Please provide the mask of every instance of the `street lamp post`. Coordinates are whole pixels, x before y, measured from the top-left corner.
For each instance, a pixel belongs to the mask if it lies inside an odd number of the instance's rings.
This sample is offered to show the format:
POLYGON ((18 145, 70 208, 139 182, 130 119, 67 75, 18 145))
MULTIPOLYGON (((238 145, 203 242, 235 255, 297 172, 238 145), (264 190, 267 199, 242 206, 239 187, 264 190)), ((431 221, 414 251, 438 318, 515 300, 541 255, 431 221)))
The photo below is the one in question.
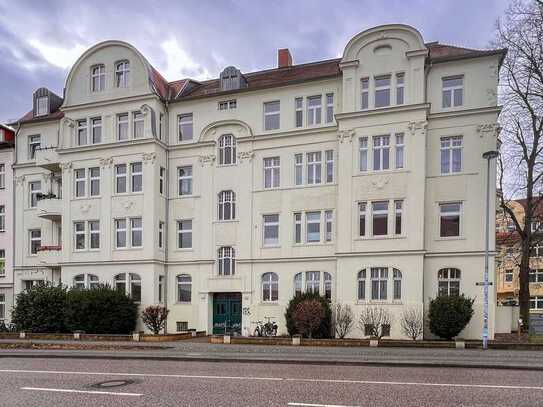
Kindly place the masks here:
POLYGON ((485 233, 485 260, 484 277, 483 288, 484 292, 483 315, 483 349, 488 349, 488 329, 489 307, 489 249, 490 205, 490 187, 491 183, 490 168, 491 160, 497 157, 499 153, 493 150, 483 153, 482 157, 487 160, 487 177, 486 200, 486 210, 485 233))

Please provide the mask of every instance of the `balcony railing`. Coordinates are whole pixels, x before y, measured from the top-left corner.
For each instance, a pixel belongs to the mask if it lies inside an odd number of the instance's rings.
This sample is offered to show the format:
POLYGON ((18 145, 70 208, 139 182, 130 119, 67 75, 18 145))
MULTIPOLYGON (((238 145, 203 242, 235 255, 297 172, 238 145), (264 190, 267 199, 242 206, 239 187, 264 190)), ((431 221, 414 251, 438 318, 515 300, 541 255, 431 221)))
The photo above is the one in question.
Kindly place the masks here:
POLYGON ((57 152, 57 146, 51 146, 49 147, 40 147, 36 149, 35 154, 35 161, 37 166, 44 168, 53 172, 57 172, 60 168, 59 164, 60 164, 59 156, 57 152))
POLYGON ((39 262, 47 266, 57 266, 61 259, 62 250, 62 246, 56 245, 51 246, 42 246, 37 249, 37 253, 39 262))

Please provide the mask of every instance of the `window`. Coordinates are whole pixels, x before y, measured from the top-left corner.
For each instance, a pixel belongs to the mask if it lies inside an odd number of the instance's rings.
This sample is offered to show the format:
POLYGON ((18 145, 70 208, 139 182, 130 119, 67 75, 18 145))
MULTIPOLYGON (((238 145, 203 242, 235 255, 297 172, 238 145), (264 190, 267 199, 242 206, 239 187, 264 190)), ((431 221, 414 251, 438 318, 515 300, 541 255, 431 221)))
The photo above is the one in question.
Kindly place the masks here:
POLYGON ((142 222, 142 218, 131 218, 130 220, 131 232, 131 246, 134 247, 142 247, 143 245, 142 239, 143 233, 142 222))
POLYGON ((461 273, 459 269, 455 268, 443 268, 438 271, 438 296, 445 296, 460 295, 460 283, 461 273))
POLYGON ((188 331, 188 322, 186 321, 177 321, 176 324, 176 328, 177 332, 183 332, 188 331))
POLYGON ((5 175, 6 177, 5 170, 5 164, 0 164, 0 189, 4 189, 5 187, 5 175))
POLYGON ((41 230, 39 229, 34 229, 29 231, 30 241, 30 254, 33 255, 37 254, 38 251, 41 246, 41 230))
POLYGON ((402 233, 402 211, 403 201, 394 201, 395 211, 395 227, 394 225, 395 232, 393 232, 397 235, 401 235, 402 233))
POLYGON ((144 136, 144 117, 142 113, 138 111, 139 112, 135 112, 132 114, 133 122, 133 137, 134 139, 143 138, 144 136))
POLYGON ((219 165, 228 165, 236 163, 236 139, 230 134, 220 136, 218 141, 219 145, 219 165))
POLYGON ((371 300, 387 300, 388 271, 388 268, 384 267, 372 267, 371 270, 371 300))
POLYGON ((530 299, 530 309, 539 310, 539 309, 543 309, 543 297, 539 296, 531 296, 530 299))
POLYGON ((78 274, 80 275, 76 275, 73 279, 73 288, 78 289, 93 289, 98 287, 99 285, 99 280, 98 276, 91 274, 78 274))
POLYGON ((230 190, 226 191, 220 191, 218 199, 218 220, 234 220, 236 215, 235 206, 236 206, 235 199, 235 193, 230 190))
POLYGON ((311 271, 295 273, 294 280, 294 287, 295 295, 299 295, 305 292, 315 293, 324 296, 329 300, 331 300, 332 288, 332 276, 329 272, 311 271), (324 280, 324 284, 320 283, 324 280))
POLYGON ((159 192, 160 194, 164 194, 165 178, 165 173, 166 171, 164 167, 160 167, 159 170, 159 192))
POLYGON ((307 124, 311 126, 312 125, 320 124, 321 122, 322 102, 322 98, 319 94, 318 96, 307 97, 307 124))
POLYGON ((29 200, 31 209, 37 206, 38 196, 41 192, 41 181, 31 181, 33 182, 29 182, 30 199, 29 200))
POLYGON ((377 77, 374 79, 375 89, 375 108, 390 106, 390 96, 391 76, 389 75, 387 76, 377 77))
POLYGON ((320 242, 320 220, 321 212, 307 212, 306 215, 306 232, 307 230, 306 241, 309 243, 320 242))
POLYGON ((128 124, 129 118, 127 113, 123 113, 125 114, 121 114, 117 115, 117 137, 119 141, 129 140, 128 139, 128 124))
POLYGON ((358 300, 363 302, 366 298, 366 280, 367 276, 366 271, 364 268, 363 270, 359 271, 357 276, 358 284, 358 300))
POLYGON ((272 157, 268 158, 264 158, 264 188, 274 188, 280 186, 280 157, 272 157))
POLYGON ((330 210, 326 211, 325 212, 325 241, 327 242, 331 242, 332 240, 333 217, 333 212, 330 210))
POLYGON ((358 204, 359 212, 359 236, 362 237, 366 236, 366 211, 367 205, 365 202, 361 202, 358 204))
POLYGON ((127 224, 126 219, 118 219, 114 221, 115 223, 115 234, 116 232, 115 247, 118 248, 126 248, 127 246, 127 224))
POLYGON ((509 269, 505 271, 504 276, 504 280, 506 283, 510 283, 513 282, 513 270, 509 269))
POLYGON ((367 171, 368 167, 368 138, 366 137, 360 137, 359 140, 359 165, 360 171, 367 171))
POLYGON ((128 247, 139 248, 143 246, 142 238, 143 234, 142 220, 141 216, 136 218, 122 219, 117 219, 114 221, 115 225, 115 248, 126 248, 128 247), (130 246, 127 240, 127 236, 130 236, 130 246), (130 225, 130 231, 126 228, 130 225))
POLYGON ((75 185, 75 197, 84 197, 86 193, 86 173, 85 169, 75 169, 74 171, 75 185))
POLYGON ((100 225, 99 221, 88 221, 89 229, 89 233, 90 249, 92 250, 96 250, 100 248, 100 225))
POLYGON ((404 82, 405 74, 403 73, 400 73, 396 74, 396 105, 400 105, 404 104, 404 82))
POLYGON ((331 301, 332 297, 332 277, 330 273, 326 272, 324 272, 324 295, 327 300, 331 301))
POLYGON ((460 236, 461 230, 461 215, 462 203, 456 202, 458 203, 444 203, 439 205, 440 211, 440 237, 456 237, 460 236))
POLYGON ((0 249, 0 277, 4 277, 6 275, 5 262, 5 251, 4 249, 0 249))
POLYGON ((49 100, 48 96, 41 96, 43 97, 38 97, 36 103, 37 113, 36 111, 36 116, 40 116, 47 115, 49 112, 49 100))
POLYGON ((399 133, 395 135, 395 163, 396 169, 399 169, 404 168, 404 135, 403 133, 399 133))
POLYGON ((303 98, 300 97, 295 99, 295 126, 298 127, 302 127, 303 125, 303 98))
POLYGON ((0 321, 3 321, 5 317, 6 302, 5 295, 6 294, 0 294, 0 321))
POLYGON ((300 213, 294 213, 294 242, 297 243, 301 243, 302 239, 302 214, 300 213))
POLYGON ((532 283, 538 283, 543 282, 543 269, 536 269, 538 270, 531 269, 529 273, 529 282, 532 283))
POLYGON ((399 271, 401 270, 393 269, 393 299, 396 300, 401 300, 402 294, 402 273, 399 271))
POLYGON ((102 120, 99 116, 99 118, 92 118, 90 119, 91 123, 91 129, 92 133, 91 140, 92 144, 96 144, 101 143, 102 139, 102 120))
POLYGON ((389 169, 389 150, 390 136, 386 135, 381 136, 373 136, 373 170, 377 171, 381 170, 385 170, 389 169))
POLYGON ((302 185, 303 183, 303 154, 295 154, 295 185, 302 185))
POLYGON ((264 130, 276 130, 280 128, 280 101, 274 101, 272 102, 268 102, 264 103, 264 130))
POLYGON ((271 272, 262 274, 262 302, 271 302, 278 301, 278 286, 279 288, 278 279, 278 274, 271 272))
POLYGON ((334 116, 334 94, 330 93, 326 95, 326 122, 329 123, 333 122, 334 116))
POLYGON ((142 192, 143 174, 142 163, 140 162, 135 162, 137 163, 132 163, 130 164, 131 172, 131 182, 132 192, 142 192))
MULTIPOLYGON (((543 245, 538 244, 540 243, 535 243, 530 249, 530 257, 534 258, 543 257, 543 245)), ((507 250, 510 251, 510 256, 514 255, 513 254, 513 249, 511 248, 507 250)))
POLYGON ((126 193, 127 191, 127 165, 125 164, 117 164, 119 165, 115 165, 115 190, 117 194, 126 193))
POLYGON ((192 195, 192 166, 184 166, 178 168, 178 195, 192 195))
POLYGON ((192 279, 190 275, 183 274, 177 276, 177 286, 178 296, 177 298, 178 302, 190 303, 191 301, 192 283, 192 279))
POLYGON ((6 214, 5 213, 5 207, 6 206, 2 205, 0 207, 0 232, 5 232, 5 224, 6 226, 5 218, 6 214))
POLYGON ((321 152, 312 152, 307 154, 307 184, 321 184, 321 177, 322 165, 321 160, 322 160, 321 156, 321 152))
POLYGON ((279 214, 272 214, 270 215, 263 215, 263 242, 264 246, 274 246, 279 244, 279 214))
POLYGON ((369 79, 367 78, 362 78, 361 81, 361 110, 367 110, 369 107, 369 79))
POLYGON ((115 64, 115 79, 116 87, 119 88, 124 88, 128 87, 130 67, 129 66, 129 62, 127 61, 122 61, 115 64))
POLYGON ((306 273, 306 292, 319 294, 320 292, 320 272, 316 271, 309 271, 307 272, 306 273))
POLYGON ((303 290, 302 288, 303 286, 302 282, 303 274, 301 273, 297 273, 294 278, 294 285, 295 295, 301 295, 303 290))
POLYGON ((132 273, 122 273, 114 276, 115 288, 125 293, 133 299, 137 303, 141 302, 141 278, 138 274, 132 273))
POLYGON ((159 276, 158 279, 158 301, 159 303, 163 303, 164 301, 164 276, 159 276))
POLYGON ((452 76, 454 77, 442 78, 442 104, 443 108, 456 107, 463 105, 463 76, 452 76))
POLYGON ((159 220, 158 231, 158 246, 161 250, 164 246, 164 222, 160 221, 159 220))
POLYGON ((39 135, 30 135, 28 138, 28 156, 30 160, 36 159, 35 158, 35 151, 41 147, 41 136, 39 135))
POLYGON ((101 64, 102 65, 97 65, 91 68, 91 90, 94 92, 103 91, 105 88, 105 66, 101 64))
POLYGON ((178 249, 188 249, 192 248, 192 220, 181 220, 177 222, 178 234, 178 249))
POLYGON ((88 120, 84 119, 82 120, 78 120, 77 123, 77 145, 79 146, 83 146, 88 144, 87 133, 87 121, 88 120))
POLYGON ((378 202, 372 202, 372 213, 373 217, 372 228, 372 232, 373 236, 380 236, 388 234, 388 201, 382 201, 378 202))
POLYGON ((222 110, 235 109, 237 108, 237 100, 235 99, 231 100, 225 101, 219 101, 218 104, 218 110, 222 110))
POLYGON ((89 168, 89 180, 90 190, 89 192, 90 196, 99 196, 100 194, 100 168, 98 167, 92 167, 94 168, 89 168))
POLYGON ((86 246, 86 229, 85 222, 74 222, 74 236, 75 242, 74 247, 76 251, 83 250, 85 250, 86 246))
POLYGON ((327 150, 326 152, 325 150, 326 166, 326 183, 330 183, 333 182, 334 178, 334 151, 332 150, 327 150))
POLYGON ((463 140, 462 136, 455 136, 453 137, 445 137, 441 138, 441 174, 456 173, 462 171, 462 145, 463 140))
POLYGON ((193 114, 192 113, 188 114, 178 115, 178 137, 179 141, 187 141, 193 139, 193 114))
POLYGON ((226 276, 235 275, 235 252, 234 248, 230 247, 221 247, 218 251, 218 274, 222 276, 226 276))

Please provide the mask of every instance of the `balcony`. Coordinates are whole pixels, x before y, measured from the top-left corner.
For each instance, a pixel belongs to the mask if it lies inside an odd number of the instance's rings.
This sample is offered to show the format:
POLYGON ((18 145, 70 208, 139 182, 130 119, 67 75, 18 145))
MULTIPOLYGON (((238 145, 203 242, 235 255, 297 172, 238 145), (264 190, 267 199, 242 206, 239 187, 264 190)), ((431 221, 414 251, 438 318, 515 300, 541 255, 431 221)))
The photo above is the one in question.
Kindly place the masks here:
POLYGON ((47 219, 53 221, 60 221, 62 214, 62 200, 57 198, 55 194, 39 194, 37 204, 38 217, 43 219, 47 219))
POLYGON ((38 261, 45 266, 50 267, 54 267, 58 266, 58 265, 61 260, 62 246, 42 246, 37 250, 38 261))
POLYGON ((60 169, 60 161, 59 156, 57 152, 57 147, 40 147, 35 152, 35 161, 36 165, 43 168, 53 172, 58 172, 60 169))

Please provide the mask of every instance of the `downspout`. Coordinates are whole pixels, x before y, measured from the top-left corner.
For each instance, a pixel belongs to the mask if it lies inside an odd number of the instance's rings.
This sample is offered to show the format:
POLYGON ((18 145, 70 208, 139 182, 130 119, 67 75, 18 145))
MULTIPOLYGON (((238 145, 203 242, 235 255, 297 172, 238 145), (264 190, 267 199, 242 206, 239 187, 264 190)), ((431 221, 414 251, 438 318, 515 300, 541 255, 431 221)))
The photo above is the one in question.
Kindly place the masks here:
MULTIPOLYGON (((169 190, 169 148, 166 148, 166 159, 165 170, 166 176, 164 181, 165 203, 165 212, 163 233, 164 255, 164 271, 163 294, 163 300, 165 309, 168 309, 168 255, 169 249, 168 245, 169 239, 168 240, 169 230, 169 203, 170 199, 169 190)), ((166 123, 166 121, 169 125, 169 104, 167 99, 165 102, 165 111, 163 127, 164 127, 164 132, 163 136, 166 137, 169 143, 169 132, 165 130, 170 128, 166 123)), ((164 329, 164 334, 168 333, 168 318, 166 318, 164 329)))
MULTIPOLYGON (((430 71, 432 67, 432 63, 430 61, 429 64, 425 67, 424 72, 424 103, 428 103, 428 76, 430 71)), ((423 307, 422 311, 424 316, 425 310, 425 299, 426 301, 425 292, 425 254, 423 254, 423 264, 422 293, 423 307)), ((423 227, 422 232, 423 253, 426 253, 426 238, 425 234, 426 228, 426 216, 423 216, 422 227, 423 227)), ((424 188, 423 211, 426 205, 426 193, 427 181, 426 177, 428 168, 427 167, 427 159, 425 159, 424 180, 424 188)), ((426 156, 428 154, 427 150, 428 142, 428 126, 426 132, 426 136, 424 150, 426 156)), ((424 329, 423 331, 423 339, 425 338, 424 329)), ((428 117, 425 118, 428 120, 428 117)))
POLYGON ((17 212, 16 203, 16 189, 15 170, 13 167, 17 162, 17 137, 19 133, 21 126, 20 120, 17 123, 17 128, 14 137, 14 153, 12 168, 11 167, 12 173, 12 220, 11 224, 12 234, 12 257, 11 261, 12 287, 12 305, 15 306, 15 262, 16 256, 15 249, 16 247, 15 242, 17 241, 16 236, 16 210, 17 212))

